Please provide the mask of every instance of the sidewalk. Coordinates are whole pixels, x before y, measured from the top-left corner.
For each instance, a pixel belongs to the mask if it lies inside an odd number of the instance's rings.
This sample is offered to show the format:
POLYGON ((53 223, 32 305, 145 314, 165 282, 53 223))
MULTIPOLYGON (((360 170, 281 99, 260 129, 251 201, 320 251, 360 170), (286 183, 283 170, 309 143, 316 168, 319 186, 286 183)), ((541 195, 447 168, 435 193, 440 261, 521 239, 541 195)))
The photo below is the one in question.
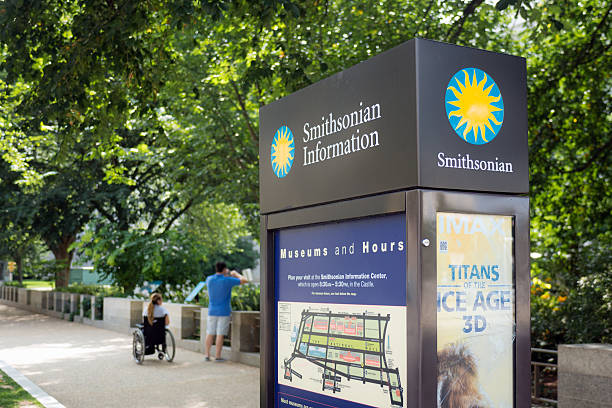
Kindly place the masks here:
POLYGON ((177 348, 176 357, 172 364, 148 355, 141 367, 132 360, 131 350, 132 340, 130 336, 32 313, 0 304, 0 358, 23 374, 67 408, 137 407, 158 408, 194 408, 259 407, 259 369, 231 362, 217 363, 203 361, 203 355, 177 348))

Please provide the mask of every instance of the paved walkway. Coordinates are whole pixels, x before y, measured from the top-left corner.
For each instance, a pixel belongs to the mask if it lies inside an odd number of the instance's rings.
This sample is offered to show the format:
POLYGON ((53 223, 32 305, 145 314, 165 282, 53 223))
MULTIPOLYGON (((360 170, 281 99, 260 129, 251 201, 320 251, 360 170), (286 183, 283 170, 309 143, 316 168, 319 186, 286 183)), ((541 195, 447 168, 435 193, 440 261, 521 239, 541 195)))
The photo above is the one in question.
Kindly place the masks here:
POLYGON ((259 407, 259 369, 231 362, 217 363, 203 361, 203 354, 178 349, 173 364, 148 356, 141 367, 133 362, 131 354, 131 340, 130 336, 32 313, 0 304, 0 358, 23 374, 67 408, 127 407, 166 408, 194 408, 259 407))

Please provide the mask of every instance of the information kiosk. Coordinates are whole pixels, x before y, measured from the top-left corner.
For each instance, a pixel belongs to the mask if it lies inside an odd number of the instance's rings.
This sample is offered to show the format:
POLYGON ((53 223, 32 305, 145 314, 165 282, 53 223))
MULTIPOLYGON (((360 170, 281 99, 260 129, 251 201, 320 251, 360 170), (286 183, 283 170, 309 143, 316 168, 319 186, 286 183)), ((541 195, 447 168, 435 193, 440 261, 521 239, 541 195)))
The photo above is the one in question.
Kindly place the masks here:
POLYGON ((360 407, 465 407, 526 408, 530 406, 529 224, 526 71, 524 58, 418 39, 403 44, 260 109, 261 298, 261 407, 337 408, 360 407))

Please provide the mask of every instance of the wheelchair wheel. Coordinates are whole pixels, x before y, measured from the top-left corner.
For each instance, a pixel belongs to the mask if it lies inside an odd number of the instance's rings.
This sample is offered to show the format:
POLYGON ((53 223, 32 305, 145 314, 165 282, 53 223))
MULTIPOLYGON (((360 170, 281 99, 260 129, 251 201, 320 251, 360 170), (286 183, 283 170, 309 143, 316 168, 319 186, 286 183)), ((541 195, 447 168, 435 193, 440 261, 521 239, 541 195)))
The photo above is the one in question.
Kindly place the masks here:
POLYGON ((171 332, 170 330, 166 329, 165 332, 165 340, 166 344, 165 357, 168 362, 172 362, 175 356, 175 342, 174 337, 171 332))
POLYGON ((144 336, 141 330, 136 330, 133 334, 133 357, 137 364, 142 364, 145 354, 145 347, 144 336))

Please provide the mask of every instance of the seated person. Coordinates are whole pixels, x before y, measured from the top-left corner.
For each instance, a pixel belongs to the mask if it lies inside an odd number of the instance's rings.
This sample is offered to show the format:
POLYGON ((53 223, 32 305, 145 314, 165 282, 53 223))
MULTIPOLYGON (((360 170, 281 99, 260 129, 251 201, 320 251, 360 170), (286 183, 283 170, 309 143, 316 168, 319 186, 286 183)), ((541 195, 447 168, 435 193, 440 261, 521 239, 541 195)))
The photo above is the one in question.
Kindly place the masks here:
POLYGON ((162 297, 158 292, 151 295, 151 300, 145 312, 143 312, 145 344, 145 354, 153 354, 155 351, 154 345, 161 344, 165 346, 165 326, 169 326, 169 319, 167 310, 162 305, 162 297))

